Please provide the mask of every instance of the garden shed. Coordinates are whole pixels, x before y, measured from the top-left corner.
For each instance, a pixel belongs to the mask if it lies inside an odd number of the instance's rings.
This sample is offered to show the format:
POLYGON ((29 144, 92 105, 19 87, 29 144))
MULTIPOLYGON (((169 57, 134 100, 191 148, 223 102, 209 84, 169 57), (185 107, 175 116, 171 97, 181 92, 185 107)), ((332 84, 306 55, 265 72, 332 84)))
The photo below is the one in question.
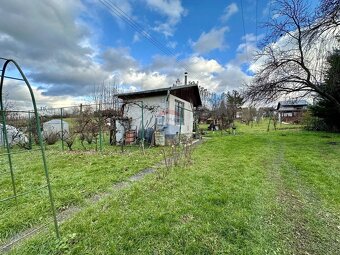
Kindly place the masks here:
POLYGON ((167 143, 175 139, 178 134, 182 134, 186 136, 192 136, 195 121, 194 114, 195 109, 199 106, 201 106, 201 100, 197 83, 193 85, 174 86, 165 88, 143 91, 120 94, 117 97, 123 100, 123 105, 122 109, 123 115, 132 121, 125 127, 122 125, 117 125, 118 132, 123 133, 133 130, 139 137, 142 132, 145 139, 148 140, 148 135, 152 134, 152 130, 156 132, 156 137, 162 138, 159 145, 164 144, 163 139, 167 143), (119 130, 123 128, 125 130, 119 130))

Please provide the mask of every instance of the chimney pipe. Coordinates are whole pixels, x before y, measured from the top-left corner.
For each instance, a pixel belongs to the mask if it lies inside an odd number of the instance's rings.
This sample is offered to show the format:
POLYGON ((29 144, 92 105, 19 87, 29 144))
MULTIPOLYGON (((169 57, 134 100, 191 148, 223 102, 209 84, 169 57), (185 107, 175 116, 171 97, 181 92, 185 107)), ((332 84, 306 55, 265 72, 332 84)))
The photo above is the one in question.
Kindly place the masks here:
POLYGON ((186 71, 184 74, 185 76, 184 85, 187 85, 187 77, 188 73, 186 71))

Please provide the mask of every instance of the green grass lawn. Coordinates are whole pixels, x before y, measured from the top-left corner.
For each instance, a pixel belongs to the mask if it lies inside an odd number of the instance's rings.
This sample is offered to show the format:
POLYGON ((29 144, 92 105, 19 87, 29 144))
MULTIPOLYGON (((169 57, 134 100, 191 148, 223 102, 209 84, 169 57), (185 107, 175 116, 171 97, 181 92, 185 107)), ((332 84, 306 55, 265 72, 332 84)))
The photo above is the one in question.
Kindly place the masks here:
MULTIPOLYGON (((103 152, 97 152, 93 150, 67 151, 62 152, 59 145, 52 146, 48 146, 46 152, 52 189, 54 195, 57 212, 61 212, 71 206, 82 206, 86 198, 107 191, 113 184, 123 180, 145 168, 153 165, 161 160, 161 156, 159 148, 146 149, 144 155, 138 147, 130 146, 125 148, 125 153, 121 153, 121 148, 113 146, 105 146, 103 152)), ((33 192, 23 196, 18 197, 18 204, 13 200, 4 201, 0 203, 0 243, 18 232, 27 228, 39 222, 53 221, 47 217, 52 215, 47 191, 47 188, 35 190, 46 185, 46 181, 40 151, 26 151, 15 149, 12 158, 17 193, 20 194, 31 191, 33 192)), ((7 155, 2 155, 0 159, 0 163, 2 167, 0 178, 1 199, 9 197, 13 195, 11 180, 9 173, 7 155)))
MULTIPOLYGON (((278 126, 281 130, 266 132, 266 123, 252 127, 237 124, 237 135, 225 135, 218 131, 209 133, 209 139, 194 150, 192 157, 193 163, 187 167, 174 167, 164 175, 151 175, 127 189, 113 192, 109 197, 96 204, 89 207, 61 226, 62 239, 56 240, 52 227, 49 232, 40 234, 13 250, 10 254, 340 254, 340 134, 320 133, 302 131, 293 126, 278 126)), ((77 192, 73 191, 79 182, 70 180, 68 192, 55 186, 55 193, 61 192, 77 198, 77 192)), ((97 155, 91 158, 86 155, 79 162, 86 160, 90 164, 101 160, 97 155)), ((79 155, 66 154, 70 161, 74 161, 79 155)), ((79 181, 86 174, 79 171, 77 177, 79 181)), ((98 165, 93 164, 88 171, 96 171, 98 165)), ((111 178, 111 173, 106 171, 106 178, 111 178)), ((107 169, 114 161, 107 162, 107 169)), ((70 166, 68 172, 75 168, 70 166)), ((97 176, 93 175, 88 180, 97 176)), ((63 164, 69 164, 67 160, 63 164)))

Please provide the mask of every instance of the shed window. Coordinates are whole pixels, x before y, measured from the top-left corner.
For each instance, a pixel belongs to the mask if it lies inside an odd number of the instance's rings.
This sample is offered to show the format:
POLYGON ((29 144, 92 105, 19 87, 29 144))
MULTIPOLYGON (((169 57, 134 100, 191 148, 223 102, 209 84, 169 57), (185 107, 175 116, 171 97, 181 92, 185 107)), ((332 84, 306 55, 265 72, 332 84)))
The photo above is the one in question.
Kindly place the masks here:
POLYGON ((184 103, 180 101, 176 100, 175 101, 175 124, 178 125, 184 125, 184 103))

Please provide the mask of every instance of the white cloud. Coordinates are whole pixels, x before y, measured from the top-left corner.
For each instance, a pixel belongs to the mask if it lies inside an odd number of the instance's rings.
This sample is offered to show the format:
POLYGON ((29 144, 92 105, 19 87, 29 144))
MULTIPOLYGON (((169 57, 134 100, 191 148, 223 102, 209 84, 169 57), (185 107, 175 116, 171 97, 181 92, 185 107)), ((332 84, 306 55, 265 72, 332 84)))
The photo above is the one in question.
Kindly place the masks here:
MULTIPOLYGON (((113 81, 113 75, 119 84, 123 84, 130 89, 151 89, 171 86, 179 78, 183 83, 185 70, 189 72, 189 80, 198 81, 207 88, 221 92, 225 89, 226 82, 230 82, 229 87, 238 86, 240 80, 246 79, 247 75, 243 73, 237 61, 224 65, 215 60, 193 55, 178 61, 178 56, 155 56, 149 66, 143 67, 130 53, 128 48, 122 47, 103 49, 96 44, 93 38, 96 34, 95 30, 78 19, 86 13, 86 7, 79 1, 58 0, 49 2, 33 0, 28 3, 17 0, 13 0, 2 4, 0 11, 0 44, 2 56, 14 58, 23 66, 35 88, 34 92, 40 105, 46 105, 50 107, 57 107, 78 104, 81 97, 89 95, 93 90, 93 86, 104 81, 113 81), (25 28, 17 25, 25 22, 25 28), (22 18, 28 16, 32 17, 29 19, 22 18)), ((179 1, 165 1, 147 0, 150 6, 167 17, 167 23, 158 23, 160 25, 168 24, 168 37, 172 34, 176 25, 186 12, 179 1)), ((214 28, 207 33, 203 33, 192 47, 199 53, 206 53, 212 50, 225 48, 224 35, 230 29, 226 26, 218 29, 214 28)), ((15 84, 15 97, 20 107, 28 107, 30 100, 24 92, 25 86, 19 88, 15 84)), ((174 48, 178 44, 174 41, 169 41, 167 47, 174 48)), ((240 55, 244 50, 242 44, 239 48, 240 55)), ((136 35, 135 41, 139 40, 136 35)))
MULTIPOLYGON (((27 87, 25 83, 18 81, 11 80, 5 79, 4 86, 4 94, 6 95, 6 99, 10 102, 15 102, 12 107, 9 108, 9 110, 32 110, 33 106, 30 94, 27 87)), ((45 106, 51 108, 63 107, 80 104, 83 99, 71 96, 49 96, 43 95, 42 91, 36 88, 37 87, 32 87, 33 92, 34 94, 38 109, 45 106)))
MULTIPOLYGON (((110 56, 111 52, 117 53, 121 52, 123 57, 123 68, 115 69, 107 82, 114 81, 121 85, 121 91, 131 91, 153 89, 172 86, 179 77, 182 84, 184 83, 184 72, 188 70, 188 81, 199 81, 199 85, 204 87, 212 91, 220 92, 224 92, 228 89, 238 89, 249 77, 236 64, 230 63, 224 66, 214 59, 208 59, 201 56, 197 56, 193 55, 178 61, 175 57, 161 56, 159 55, 154 57, 152 62, 149 67, 142 69, 137 65, 129 65, 129 57, 127 49, 109 49, 110 56)), ((46 94, 46 90, 54 90, 55 86, 51 86, 47 88, 34 89, 37 99, 41 105, 45 105, 51 107, 69 106, 70 105, 79 104, 79 98, 73 97, 68 95, 60 96, 50 96, 46 94)), ((29 102, 28 94, 24 97, 21 89, 15 88, 16 93, 16 99, 20 101, 17 103, 27 109, 29 102)), ((74 86, 65 86, 64 90, 68 91, 74 88, 74 86)), ((105 81, 97 79, 97 84, 105 81)), ((89 88, 93 89, 93 84, 89 88)))
POLYGON ((238 12, 239 9, 238 8, 236 3, 232 3, 230 4, 226 7, 222 16, 221 15, 221 20, 222 22, 226 22, 231 16, 238 12))
MULTIPOLYGON (((126 24, 122 18, 123 17, 127 16, 130 18, 134 19, 132 6, 128 0, 110 0, 108 6, 104 5, 102 6, 106 9, 109 10, 116 21, 120 28, 125 28, 126 24), (116 11, 111 11, 114 10, 116 11)), ((102 4, 99 0, 98 3, 102 4)))
POLYGON ((146 68, 145 69, 150 71, 154 70, 158 70, 165 73, 169 73, 171 72, 178 67, 178 63, 176 59, 176 56, 168 56, 160 55, 156 55, 152 57, 152 63, 146 68))
POLYGON ((37 0, 27 1, 14 0, 3 2, 0 11, 0 45, 2 56, 15 59, 28 73, 29 79, 35 83, 39 83, 52 85, 46 87, 45 95, 70 95, 79 96, 87 93, 92 85, 99 77, 104 78, 110 74, 101 68, 94 58, 98 49, 93 44, 92 40, 93 32, 79 19, 80 13, 83 17, 87 13, 86 8, 81 1, 43 1, 37 0), (17 24, 25 24, 23 27, 17 24))
POLYGON ((167 18, 166 22, 159 22, 161 21, 156 22, 156 26, 154 28, 155 31, 162 33, 167 37, 172 36, 174 35, 175 27, 180 21, 182 17, 186 15, 187 14, 187 10, 183 7, 180 0, 171 0, 173 1, 165 0, 146 0, 147 5, 151 8, 150 9, 155 11, 167 17, 167 18))
POLYGON ((193 56, 186 60, 186 66, 188 66, 189 71, 196 73, 218 73, 222 71, 223 69, 222 67, 216 60, 212 59, 208 60, 202 57, 193 56))
POLYGON ((229 91, 235 89, 237 90, 241 88, 245 82, 250 81, 251 77, 242 71, 240 65, 230 62, 223 66, 214 59, 206 59, 202 57, 193 56, 188 59, 184 61, 183 65, 188 66, 189 76, 188 74, 189 80, 198 80, 200 85, 212 91, 219 92, 224 92, 229 91))
POLYGON ((211 91, 224 92, 227 90, 238 89, 243 86, 243 84, 251 79, 251 77, 242 71, 241 66, 231 62, 223 66, 214 59, 207 59, 201 56, 197 56, 193 55, 179 61, 177 61, 175 57, 159 56, 155 56, 152 63, 149 68, 143 71, 137 70, 128 74, 130 76, 130 81, 140 85, 140 89, 147 89, 172 86, 178 78, 183 85, 184 81, 184 72, 188 71, 188 81, 199 81, 199 85, 203 86, 211 91), (158 70, 160 71, 156 74, 151 70, 158 70))
POLYGON ((175 41, 170 41, 165 45, 168 47, 172 49, 175 49, 177 45, 177 42, 175 41))
POLYGON ((141 40, 139 35, 140 34, 136 32, 133 37, 133 43, 139 42, 141 40))
POLYGON ((224 39, 224 34, 229 31, 229 28, 226 26, 219 29, 214 28, 207 33, 203 32, 197 41, 193 43, 193 49, 197 52, 201 54, 207 53, 211 51, 217 49, 222 50, 227 47, 226 46, 224 39))
POLYGON ((262 11, 262 16, 266 16, 271 15, 269 14, 273 11, 272 10, 275 0, 269 0, 266 5, 262 11))
POLYGON ((170 1, 166 0, 146 0, 146 1, 150 8, 157 11, 162 14, 167 16, 171 22, 172 23, 176 23, 180 20, 182 16, 186 14, 186 10, 183 7, 180 0, 174 0, 170 1))
POLYGON ((248 64, 250 65, 253 61, 255 56, 259 49, 257 47, 257 40, 263 38, 263 35, 259 35, 257 38, 254 34, 247 34, 244 36, 242 36, 242 42, 237 48, 236 53, 236 57, 231 62, 236 65, 248 64))
POLYGON ((244 84, 249 82, 251 80, 251 76, 250 76, 243 72, 240 66, 230 63, 228 63, 224 68, 223 72, 221 72, 218 78, 219 79, 221 80, 219 91, 225 91, 238 90, 243 87, 244 84))
POLYGON ((174 35, 174 33, 175 29, 174 24, 169 23, 165 23, 155 22, 158 24, 152 29, 155 31, 161 33, 166 37, 170 37, 174 35))
POLYGON ((118 47, 120 48, 109 48, 102 53, 102 59, 104 60, 103 67, 104 69, 108 71, 123 70, 137 67, 137 61, 131 56, 128 48, 118 47))
POLYGON ((161 74, 158 72, 145 72, 138 70, 131 69, 130 71, 124 72, 121 76, 125 84, 136 87, 139 87, 143 89, 153 89, 171 86, 168 82, 167 75, 163 74, 161 74))

